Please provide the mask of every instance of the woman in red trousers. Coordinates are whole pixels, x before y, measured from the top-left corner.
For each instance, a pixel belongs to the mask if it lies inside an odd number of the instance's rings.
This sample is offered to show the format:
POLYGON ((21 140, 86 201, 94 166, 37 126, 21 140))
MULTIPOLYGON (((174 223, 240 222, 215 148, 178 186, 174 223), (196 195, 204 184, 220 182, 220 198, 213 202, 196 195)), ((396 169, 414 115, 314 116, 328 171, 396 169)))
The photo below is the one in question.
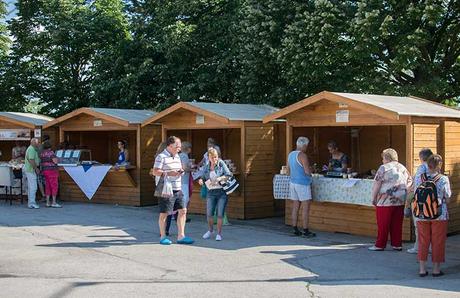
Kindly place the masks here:
POLYGON ((374 246, 368 248, 369 250, 376 251, 380 251, 384 250, 387 244, 388 234, 390 234, 392 249, 398 251, 402 251, 402 228, 404 212, 404 207, 407 194, 412 184, 412 178, 409 172, 402 164, 398 162, 398 153, 393 149, 389 148, 382 151, 382 159, 383 163, 380 167, 376 174, 372 192, 373 204, 376 208, 376 213, 378 229, 378 235, 374 246))

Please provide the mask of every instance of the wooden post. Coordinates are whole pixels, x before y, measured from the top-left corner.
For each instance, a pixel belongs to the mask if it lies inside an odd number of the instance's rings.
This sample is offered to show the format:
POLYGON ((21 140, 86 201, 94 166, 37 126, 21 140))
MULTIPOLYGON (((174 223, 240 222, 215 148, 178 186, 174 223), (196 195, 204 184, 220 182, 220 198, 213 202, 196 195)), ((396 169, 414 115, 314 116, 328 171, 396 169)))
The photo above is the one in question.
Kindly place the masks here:
POLYGON ((246 211, 245 204, 246 200, 245 191, 245 181, 248 175, 250 175, 251 174, 246 171, 246 141, 245 124, 243 123, 240 128, 241 133, 240 134, 240 142, 241 154, 240 158, 241 162, 241 170, 240 168, 241 173, 242 181, 240 181, 240 189, 243 200, 243 219, 246 219, 246 211))
POLYGON ((414 175, 414 148, 413 144, 414 146, 413 138, 414 140, 413 130, 412 117, 408 116, 410 117, 407 117, 406 128, 406 167, 412 175, 413 173, 414 175))
POLYGON ((137 167, 140 171, 141 169, 141 146, 142 142, 141 137, 141 129, 142 129, 140 124, 137 125, 136 136, 136 161, 137 167))
POLYGON ((289 154, 292 150, 293 134, 293 128, 289 123, 286 123, 286 164, 287 162, 287 158, 289 154))

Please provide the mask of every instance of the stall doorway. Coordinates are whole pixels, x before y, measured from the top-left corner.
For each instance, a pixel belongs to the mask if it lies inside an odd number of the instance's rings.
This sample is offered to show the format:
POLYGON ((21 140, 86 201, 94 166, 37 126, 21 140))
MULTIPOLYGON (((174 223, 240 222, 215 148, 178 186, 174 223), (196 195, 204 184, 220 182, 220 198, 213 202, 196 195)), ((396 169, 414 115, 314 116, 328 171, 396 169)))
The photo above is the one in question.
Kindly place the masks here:
POLYGON ((307 152, 311 160, 312 165, 317 164, 318 169, 324 165, 328 164, 329 154, 327 147, 328 142, 332 140, 336 141, 339 146, 340 150, 350 157, 352 168, 356 171, 362 174, 378 169, 382 162, 380 154, 385 149, 390 147, 397 150, 400 162, 405 165, 406 161, 406 126, 361 126, 359 127, 297 127, 293 128, 293 133, 292 148, 295 148, 296 139, 300 136, 307 136, 310 140, 310 145, 307 152))

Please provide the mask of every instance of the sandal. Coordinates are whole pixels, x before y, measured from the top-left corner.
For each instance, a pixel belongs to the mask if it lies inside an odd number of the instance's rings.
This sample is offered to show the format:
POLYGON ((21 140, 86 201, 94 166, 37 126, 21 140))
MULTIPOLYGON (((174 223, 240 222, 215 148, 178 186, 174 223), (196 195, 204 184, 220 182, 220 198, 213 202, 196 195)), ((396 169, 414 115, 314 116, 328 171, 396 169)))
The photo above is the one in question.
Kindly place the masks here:
POLYGON ((50 208, 51 206, 51 204, 50 203, 46 203, 46 207, 50 208))
POLYGON ((432 273, 432 276, 435 277, 439 277, 444 275, 445 274, 441 271, 438 273, 432 273))
POLYGON ((425 273, 419 273, 419 276, 421 277, 425 277, 429 274, 428 273, 426 270, 425 273))

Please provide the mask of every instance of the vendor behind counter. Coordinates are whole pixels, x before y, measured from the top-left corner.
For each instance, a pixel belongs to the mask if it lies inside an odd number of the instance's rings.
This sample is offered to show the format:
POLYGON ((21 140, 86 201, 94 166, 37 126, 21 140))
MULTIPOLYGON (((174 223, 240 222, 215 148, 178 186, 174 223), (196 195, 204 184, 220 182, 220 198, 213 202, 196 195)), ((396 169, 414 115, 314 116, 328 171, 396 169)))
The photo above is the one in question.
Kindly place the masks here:
POLYGON ((351 168, 350 171, 348 167, 350 165, 350 161, 348 156, 344 153, 340 151, 337 142, 333 141, 329 141, 327 147, 330 154, 330 158, 329 163, 325 170, 326 170, 330 172, 335 172, 342 173, 351 172, 351 168))

